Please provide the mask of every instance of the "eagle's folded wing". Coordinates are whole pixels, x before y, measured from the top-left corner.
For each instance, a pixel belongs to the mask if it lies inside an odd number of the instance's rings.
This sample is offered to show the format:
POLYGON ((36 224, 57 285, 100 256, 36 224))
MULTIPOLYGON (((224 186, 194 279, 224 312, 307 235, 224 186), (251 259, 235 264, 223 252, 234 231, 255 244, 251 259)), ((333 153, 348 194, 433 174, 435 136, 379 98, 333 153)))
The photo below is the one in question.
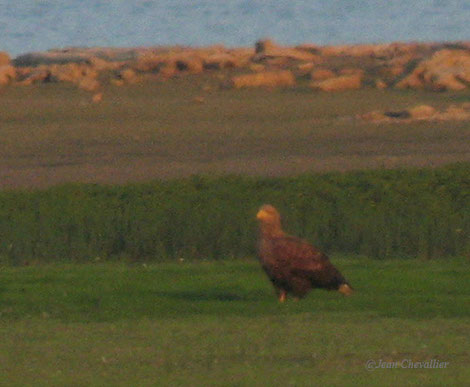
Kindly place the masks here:
POLYGON ((278 244, 278 254, 283 256, 289 265, 289 270, 292 275, 309 280, 314 286, 334 288, 341 284, 346 282, 343 276, 329 260, 327 256, 319 251, 306 241, 293 237, 287 237, 282 241, 280 240, 278 244))

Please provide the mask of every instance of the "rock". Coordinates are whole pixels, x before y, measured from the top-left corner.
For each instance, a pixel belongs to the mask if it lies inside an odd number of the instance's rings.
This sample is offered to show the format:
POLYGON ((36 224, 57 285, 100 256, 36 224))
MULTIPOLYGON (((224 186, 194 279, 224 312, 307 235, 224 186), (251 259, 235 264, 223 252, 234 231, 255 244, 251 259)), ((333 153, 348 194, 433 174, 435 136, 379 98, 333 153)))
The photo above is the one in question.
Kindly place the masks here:
POLYGON ((337 91, 357 89, 361 88, 362 82, 362 76, 355 74, 357 75, 344 75, 340 76, 319 81, 313 81, 310 85, 312 88, 324 91, 337 91))
POLYGON ((304 44, 298 45, 295 47, 297 50, 306 51, 315 54, 319 54, 321 49, 321 48, 319 45, 310 43, 306 43, 304 44))
POLYGON ((78 54, 74 53, 46 52, 44 53, 38 52, 40 53, 29 53, 16 57, 13 61, 16 67, 27 67, 44 65, 59 64, 61 65, 71 63, 88 63, 89 55, 78 54))
POLYGON ((243 60, 232 55, 227 53, 215 53, 207 56, 203 58, 203 65, 205 69, 212 70, 218 70, 228 68, 233 68, 240 67, 247 63, 247 61, 243 60))
POLYGON ((80 79, 84 77, 84 74, 81 66, 77 64, 73 63, 62 65, 55 65, 49 66, 50 76, 50 81, 65 82, 70 82, 75 83, 79 81, 80 79))
POLYGON ((256 72, 260 72, 265 70, 266 68, 266 66, 262 64, 256 63, 251 63, 248 67, 251 71, 256 72))
POLYGON ((97 93, 92 96, 92 102, 94 103, 98 103, 102 101, 103 97, 103 93, 101 92, 97 93))
POLYGON ((100 86, 100 84, 95 78, 89 77, 84 77, 77 82, 77 86, 81 89, 88 91, 93 91, 97 90, 100 86))
POLYGON ((365 44, 367 45, 345 45, 325 46, 320 49, 321 55, 328 56, 349 56, 353 57, 370 56, 374 55, 379 45, 365 44))
POLYGON ((177 74, 177 70, 174 65, 174 64, 169 63, 171 64, 166 64, 159 69, 158 75, 164 79, 167 79, 172 77, 176 75, 177 74))
POLYGON ((117 86, 122 86, 124 85, 124 81, 121 79, 111 79, 110 82, 112 85, 117 86))
POLYGON ((197 96, 193 98, 193 101, 197 103, 200 103, 201 104, 205 102, 205 98, 202 96, 197 96))
POLYGON ((430 88, 436 91, 452 90, 457 91, 463 90, 468 87, 463 83, 453 74, 441 74, 438 78, 433 79, 432 84, 431 82, 430 88))
POLYGON ((17 69, 17 76, 20 85, 30 85, 36 83, 42 82, 46 82, 51 78, 51 73, 49 69, 45 66, 40 66, 36 68, 27 68, 26 71, 21 71, 21 68, 17 69))
POLYGON ((388 68, 388 70, 389 74, 393 77, 397 77, 401 75, 405 72, 405 70, 404 66, 400 65, 395 65, 388 68))
POLYGON ((49 50, 46 52, 37 52, 29 53, 16 57, 13 61, 16 67, 27 67, 44 65, 76 63, 92 64, 94 58, 98 58, 109 63, 114 62, 135 61, 140 51, 146 51, 146 49, 126 48, 101 48, 68 48, 56 50, 49 50))
POLYGON ((375 82, 375 87, 378 89, 386 89, 388 87, 387 83, 380 79, 376 79, 375 82))
POLYGON ((159 70, 165 62, 164 58, 156 54, 149 52, 144 52, 138 56, 137 60, 133 64, 133 68, 138 71, 143 72, 158 72, 159 70))
POLYGON ((10 65, 11 61, 9 54, 5 52, 1 51, 0 52, 0 66, 10 65))
POLYGON ((336 77, 336 74, 332 71, 328 69, 316 69, 318 70, 313 70, 311 74, 311 79, 317 81, 325 80, 328 79, 336 77))
POLYGON ((252 61, 261 61, 269 59, 278 58, 290 59, 294 60, 310 62, 321 62, 321 58, 318 56, 307 51, 294 48, 281 46, 273 42, 272 40, 267 39, 256 42, 255 47, 255 54, 252 61))
POLYGON ((441 112, 430 106, 426 105, 420 105, 406 110, 396 111, 388 111, 384 112, 374 111, 357 116, 357 118, 369 121, 378 122, 403 122, 439 120, 470 120, 470 103, 464 103, 460 105, 450 105, 445 111, 441 112))
POLYGON ((49 74, 43 81, 46 82, 70 82, 85 90, 92 91, 99 87, 99 82, 95 79, 98 77, 98 73, 94 68, 89 65, 81 63, 79 64, 71 63, 60 65, 56 64, 45 66, 49 74))
POLYGON ((357 68, 344 68, 339 71, 339 75, 358 75, 361 77, 365 76, 364 75, 364 70, 357 68))
POLYGON ((112 62, 96 57, 91 57, 89 60, 89 64, 92 68, 98 72, 109 70, 115 70, 123 65, 122 64, 121 62, 112 62))
POLYGON ((236 48, 228 50, 230 51, 227 52, 233 57, 236 62, 236 67, 242 67, 248 65, 250 62, 255 53, 253 48, 236 48))
POLYGON ((467 83, 470 83, 470 52, 466 50, 456 49, 445 49, 435 52, 431 58, 424 60, 405 78, 395 86, 399 88, 425 88, 438 91, 443 90, 462 90, 467 88, 467 83))
POLYGON ((421 105, 408 109, 409 114, 412 119, 420 120, 424 120, 431 119, 436 115, 437 111, 433 107, 426 105, 421 105))
POLYGON ((382 113, 384 112, 376 111, 372 111, 367 113, 359 115, 356 117, 367 121, 381 121, 388 118, 382 113))
POLYGON ((288 70, 281 71, 268 71, 260 72, 253 74, 248 74, 236 76, 231 79, 231 83, 232 87, 236 88, 255 87, 290 87, 295 85, 295 78, 292 72, 288 70))
POLYGON ((424 82, 420 74, 416 72, 413 72, 405 78, 398 82, 395 86, 396 88, 401 89, 419 89, 424 88, 424 82))
POLYGON ((16 79, 16 68, 10 65, 0 65, 0 86, 6 85, 16 79))
POLYGON ((405 56, 409 57, 414 56, 416 52, 424 44, 408 43, 388 43, 384 44, 367 44, 347 45, 325 46, 321 47, 318 49, 322 56, 346 56, 354 58, 367 57, 388 60, 394 59, 405 56))
POLYGON ((255 43, 255 53, 258 54, 278 49, 280 47, 270 39, 262 39, 264 40, 260 40, 255 43))
POLYGON ((128 69, 124 69, 119 72, 119 78, 128 83, 134 83, 138 81, 138 78, 136 73, 133 69, 127 68, 128 69))
POLYGON ((440 118, 446 120, 466 120, 470 119, 470 111, 468 110, 463 106, 450 105, 444 112, 440 114, 440 118))
POLYGON ((194 56, 188 55, 190 56, 181 56, 175 59, 175 66, 178 71, 184 72, 188 72, 192 74, 197 74, 202 72, 204 68, 203 62, 201 58, 194 56))
POLYGON ((304 76, 305 75, 311 74, 313 67, 314 69, 315 64, 312 62, 308 62, 304 63, 300 63, 297 67, 297 69, 300 75, 304 76))

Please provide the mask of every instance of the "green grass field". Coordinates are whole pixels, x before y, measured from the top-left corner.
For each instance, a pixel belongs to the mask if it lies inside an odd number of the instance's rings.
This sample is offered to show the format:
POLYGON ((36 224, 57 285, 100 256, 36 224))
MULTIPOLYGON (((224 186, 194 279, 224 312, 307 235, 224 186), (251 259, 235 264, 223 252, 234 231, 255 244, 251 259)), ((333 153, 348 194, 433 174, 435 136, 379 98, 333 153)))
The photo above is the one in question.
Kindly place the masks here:
POLYGON ((347 277, 357 291, 352 297, 346 298, 339 294, 317 290, 301 301, 279 305, 268 282, 256 261, 192 262, 128 265, 118 263, 77 265, 42 265, 18 268, 0 267, 0 384, 10 386, 39 386, 166 385, 170 386, 357 385, 466 385, 470 379, 468 338, 470 334, 470 280, 468 260, 458 259, 440 261, 400 260, 375 261, 365 258, 333 257, 333 261, 347 277), (425 362, 433 359, 448 363, 445 369, 366 369, 367 360, 387 362, 400 361, 425 362))

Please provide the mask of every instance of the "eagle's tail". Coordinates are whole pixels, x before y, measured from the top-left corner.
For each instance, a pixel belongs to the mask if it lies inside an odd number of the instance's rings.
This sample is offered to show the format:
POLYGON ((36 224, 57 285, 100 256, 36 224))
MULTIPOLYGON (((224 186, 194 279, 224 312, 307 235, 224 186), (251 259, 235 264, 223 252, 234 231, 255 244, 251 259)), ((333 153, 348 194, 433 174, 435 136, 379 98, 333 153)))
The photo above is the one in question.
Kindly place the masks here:
POLYGON ((349 284, 345 283, 344 283, 339 286, 338 291, 344 295, 347 296, 351 295, 353 293, 353 289, 352 288, 349 284))

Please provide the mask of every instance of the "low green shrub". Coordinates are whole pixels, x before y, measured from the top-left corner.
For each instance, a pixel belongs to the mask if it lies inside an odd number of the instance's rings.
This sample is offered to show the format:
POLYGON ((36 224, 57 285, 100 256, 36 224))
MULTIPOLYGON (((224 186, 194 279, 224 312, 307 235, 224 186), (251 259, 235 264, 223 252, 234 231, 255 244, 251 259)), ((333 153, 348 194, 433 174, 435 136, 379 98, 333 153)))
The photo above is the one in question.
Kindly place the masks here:
POLYGON ((427 258, 470 254, 470 164, 459 164, 436 169, 416 169, 384 170, 306 175, 284 178, 264 178, 229 176, 217 177, 196 176, 184 179, 118 186, 71 184, 35 191, 0 191, 0 264, 23 264, 30 261, 82 261, 116 259, 155 260, 243 257, 255 254, 257 232, 255 215, 260 204, 269 203, 277 207, 283 216, 285 229, 290 233, 304 237, 326 252, 354 253, 380 258, 403 256, 427 258))

